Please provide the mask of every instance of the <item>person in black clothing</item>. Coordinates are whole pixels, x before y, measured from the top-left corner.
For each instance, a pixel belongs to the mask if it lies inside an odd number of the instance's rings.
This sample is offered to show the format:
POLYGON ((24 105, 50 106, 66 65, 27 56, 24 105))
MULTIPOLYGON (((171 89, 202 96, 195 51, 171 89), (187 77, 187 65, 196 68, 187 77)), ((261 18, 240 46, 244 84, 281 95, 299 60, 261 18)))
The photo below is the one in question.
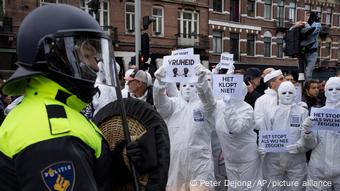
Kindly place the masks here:
MULTIPOLYGON (((308 107, 308 111, 310 114, 311 108, 312 107, 321 107, 321 103, 318 97, 319 91, 318 81, 314 80, 310 80, 305 82, 303 89, 302 101, 306 103, 308 107)), ((310 150, 306 152, 306 161, 309 162, 312 150, 310 150)))
POLYGON ((305 82, 303 90, 302 101, 306 103, 308 107, 308 110, 310 114, 311 107, 321 107, 321 103, 318 97, 319 91, 319 86, 318 84, 319 82, 315 80, 310 80, 305 82))
POLYGON ((249 104, 254 108, 255 102, 257 98, 261 96, 261 95, 256 89, 260 84, 262 78, 261 77, 261 71, 257 68, 248 68, 244 77, 244 80, 247 85, 248 89, 248 93, 246 94, 245 101, 246 102, 249 104))

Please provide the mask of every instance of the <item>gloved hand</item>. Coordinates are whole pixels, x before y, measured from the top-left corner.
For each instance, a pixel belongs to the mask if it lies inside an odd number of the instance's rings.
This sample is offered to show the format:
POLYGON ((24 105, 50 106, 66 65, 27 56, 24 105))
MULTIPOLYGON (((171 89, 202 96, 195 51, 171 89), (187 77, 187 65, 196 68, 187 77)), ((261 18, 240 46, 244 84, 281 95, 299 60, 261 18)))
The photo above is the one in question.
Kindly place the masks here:
POLYGON ((206 69, 202 64, 198 64, 198 66, 197 64, 195 68, 196 70, 196 75, 198 78, 198 83, 202 83, 204 80, 204 78, 207 72, 206 73, 206 69))
POLYGON ((288 152, 288 153, 292 154, 296 154, 299 153, 298 148, 298 144, 293 144, 286 146, 286 148, 288 152))
POLYGON ((261 147, 258 147, 258 153, 263 156, 264 155, 266 154, 265 148, 261 147))
POLYGON ((127 154, 130 158, 131 159, 140 175, 142 175, 151 171, 157 168, 158 162, 157 155, 157 151, 155 138, 155 133, 153 129, 150 129, 138 139, 135 141, 129 143, 126 148, 127 148, 127 154))
POLYGON ((159 67, 161 68, 158 68, 154 74, 155 78, 159 80, 159 81, 163 81, 161 79, 165 78, 166 74, 166 73, 163 66, 159 67))
POLYGON ((127 153, 127 155, 132 162, 138 170, 140 168, 144 159, 143 158, 142 151, 139 145, 138 141, 133 141, 129 143, 128 143, 126 147, 127 153))
POLYGON ((310 117, 307 117, 304 121, 302 125, 303 130, 305 134, 308 134, 312 132, 311 127, 312 129, 312 121, 310 117))

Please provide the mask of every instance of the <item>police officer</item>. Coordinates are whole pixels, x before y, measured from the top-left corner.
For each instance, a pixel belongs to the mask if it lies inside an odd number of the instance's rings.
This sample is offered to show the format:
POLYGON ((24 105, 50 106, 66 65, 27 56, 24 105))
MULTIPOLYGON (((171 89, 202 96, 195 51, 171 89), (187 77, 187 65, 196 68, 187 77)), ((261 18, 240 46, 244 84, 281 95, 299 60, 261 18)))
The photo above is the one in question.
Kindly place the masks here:
POLYGON ((32 11, 23 21, 18 32, 17 43, 18 69, 2 87, 2 92, 9 95, 25 94, 22 102, 12 110, 5 120, 0 129, 0 191, 15 190, 35 191, 40 190, 67 191, 75 190, 88 191, 101 191, 112 190, 111 183, 111 162, 109 149, 98 128, 78 112, 91 102, 93 95, 97 92, 94 86, 97 76, 97 72, 104 70, 106 74, 99 79, 103 83, 112 83, 110 71, 113 55, 111 55, 111 41, 103 31, 95 19, 85 12, 73 6, 58 4, 42 6, 32 11))

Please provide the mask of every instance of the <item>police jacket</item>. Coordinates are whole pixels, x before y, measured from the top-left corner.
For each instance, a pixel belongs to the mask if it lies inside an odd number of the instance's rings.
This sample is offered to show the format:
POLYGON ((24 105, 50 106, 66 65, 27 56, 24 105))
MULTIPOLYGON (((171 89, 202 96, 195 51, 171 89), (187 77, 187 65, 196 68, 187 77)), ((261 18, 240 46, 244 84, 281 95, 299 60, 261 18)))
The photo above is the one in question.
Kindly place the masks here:
POLYGON ((25 96, 22 102, 12 110, 3 123, 0 129, 0 191, 12 190, 39 191, 47 190, 68 191, 74 190, 89 191, 102 191, 111 190, 111 179, 110 175, 111 167, 111 162, 110 151, 99 130, 93 123, 89 121, 79 112, 86 104, 55 82, 42 76, 38 76, 30 79, 25 92, 25 96))

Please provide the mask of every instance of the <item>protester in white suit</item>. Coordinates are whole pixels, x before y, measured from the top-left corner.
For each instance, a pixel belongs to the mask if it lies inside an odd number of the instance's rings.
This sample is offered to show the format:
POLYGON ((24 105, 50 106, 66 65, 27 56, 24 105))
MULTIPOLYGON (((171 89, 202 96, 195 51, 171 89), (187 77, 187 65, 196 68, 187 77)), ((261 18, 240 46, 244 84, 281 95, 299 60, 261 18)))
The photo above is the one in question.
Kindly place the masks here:
POLYGON ((280 84, 284 81, 284 77, 281 70, 272 70, 272 71, 264 76, 264 82, 268 84, 268 89, 265 90, 265 94, 258 98, 255 103, 254 110, 254 114, 256 129, 258 130, 262 128, 266 129, 270 127, 270 122, 268 117, 272 114, 272 108, 278 105, 277 92, 277 90, 280 84))
MULTIPOLYGON (((320 130, 311 132, 312 123, 311 118, 307 118, 304 122, 303 126, 305 131, 304 140, 306 145, 312 149, 313 149, 309 163, 308 170, 308 180, 311 184, 307 187, 307 191, 336 191, 340 190, 340 132, 338 131, 320 130)), ((340 110, 340 77, 331 77, 326 83, 325 88, 326 104, 323 108, 335 109, 340 110)))
POLYGON ((224 97, 223 102, 217 106, 216 119, 216 131, 222 148, 228 180, 231 184, 229 185, 228 190, 235 191, 261 191, 261 184, 257 184, 262 178, 262 170, 260 167, 261 162, 260 157, 257 151, 257 146, 256 142, 257 136, 253 130, 254 126, 253 110, 251 106, 243 100, 247 93, 247 87, 243 82, 242 87, 242 96, 236 99, 236 98, 228 96, 224 97), (235 182, 235 186, 231 185, 235 182))
POLYGON ((260 131, 263 130, 271 131, 280 130, 287 131, 290 135, 291 144, 287 146, 287 152, 277 153, 265 153, 265 149, 261 148, 259 149, 264 156, 263 167, 263 178, 267 181, 268 185, 264 186, 264 191, 301 191, 305 190, 305 186, 302 185, 306 179, 307 173, 307 167, 305 153, 308 149, 303 146, 302 141, 303 132, 301 129, 303 121, 308 117, 308 110, 296 104, 295 100, 296 94, 296 87, 289 81, 282 82, 278 89, 279 105, 273 108, 273 115, 267 117, 270 117, 271 126, 268 128, 261 128, 260 131), (282 181, 291 182, 289 184, 278 186, 272 183, 282 181), (294 184, 293 182, 298 182, 294 184))
POLYGON ((208 122, 211 118, 211 114, 215 107, 216 103, 212 96, 212 92, 205 77, 205 69, 201 64, 197 67, 198 83, 194 84, 181 83, 180 88, 180 94, 176 97, 168 97, 165 92, 166 90, 166 84, 161 80, 165 75, 164 70, 161 66, 155 74, 156 78, 154 85, 154 104, 161 115, 166 122, 168 127, 171 147, 170 154, 170 164, 167 188, 168 191, 214 191, 213 184, 203 184, 203 182, 214 181, 214 170, 211 147, 211 134, 212 130, 208 122))

